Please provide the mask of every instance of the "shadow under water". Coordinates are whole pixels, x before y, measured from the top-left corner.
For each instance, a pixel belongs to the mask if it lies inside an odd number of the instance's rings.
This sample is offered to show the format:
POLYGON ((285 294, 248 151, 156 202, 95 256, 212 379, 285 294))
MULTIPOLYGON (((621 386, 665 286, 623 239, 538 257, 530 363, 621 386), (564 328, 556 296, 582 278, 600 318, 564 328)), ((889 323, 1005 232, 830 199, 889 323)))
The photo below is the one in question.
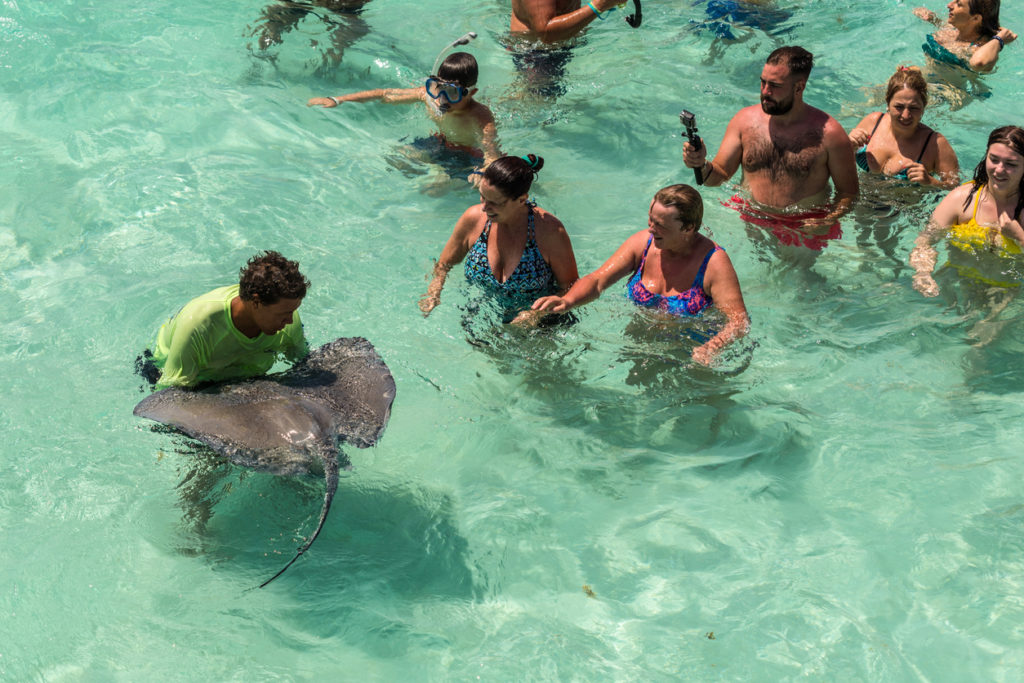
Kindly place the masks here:
POLYGON ((297 29, 308 18, 316 18, 327 32, 327 45, 321 50, 318 34, 310 34, 309 46, 319 51, 319 59, 309 65, 315 67, 315 74, 322 77, 340 64, 346 50, 370 32, 370 27, 360 15, 370 0, 280 0, 265 7, 255 25, 249 26, 246 37, 257 37, 255 50, 250 43, 249 50, 253 55, 271 62, 276 62, 276 54, 270 51, 273 47, 282 45, 284 35, 297 29))
MULTIPOLYGON (((327 581, 337 591, 339 583, 356 587, 363 583, 386 586, 387 591, 411 595, 424 592, 468 599, 475 597, 476 580, 468 554, 468 545, 456 526, 451 497, 401 483, 381 481, 364 482, 350 472, 343 473, 330 518, 319 539, 278 583, 290 580, 310 589, 327 581)), ((181 480, 177 487, 182 515, 178 552, 205 559, 214 569, 238 571, 240 587, 250 588, 278 568, 281 560, 290 556, 315 525, 324 483, 315 476, 283 478, 234 466, 207 447, 182 439, 176 452, 183 456, 179 468, 181 480)))

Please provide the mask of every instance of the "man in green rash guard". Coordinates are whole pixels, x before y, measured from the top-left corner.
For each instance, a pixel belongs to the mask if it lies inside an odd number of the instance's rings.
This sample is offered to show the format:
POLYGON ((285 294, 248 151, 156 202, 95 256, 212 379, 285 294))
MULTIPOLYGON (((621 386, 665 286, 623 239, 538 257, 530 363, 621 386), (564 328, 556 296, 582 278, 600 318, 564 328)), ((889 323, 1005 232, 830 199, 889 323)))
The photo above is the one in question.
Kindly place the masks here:
POLYGON ((251 258, 240 272, 239 284, 217 288, 190 301, 159 331, 148 374, 143 369, 143 375, 154 379, 156 369, 161 370, 156 388, 175 386, 191 387, 201 383, 262 375, 270 369, 281 354, 293 362, 302 359, 309 351, 297 311, 310 284, 299 271, 297 262, 287 260, 275 250, 251 258))

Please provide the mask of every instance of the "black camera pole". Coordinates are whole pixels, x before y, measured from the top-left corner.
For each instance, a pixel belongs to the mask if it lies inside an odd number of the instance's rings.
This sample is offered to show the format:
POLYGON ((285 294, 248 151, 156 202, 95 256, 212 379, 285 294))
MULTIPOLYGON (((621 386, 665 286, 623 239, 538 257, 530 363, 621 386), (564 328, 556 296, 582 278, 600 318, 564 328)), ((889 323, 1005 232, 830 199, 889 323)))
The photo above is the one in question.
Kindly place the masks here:
MULTIPOLYGON (((699 150, 703 145, 701 138, 697 135, 698 131, 694 114, 684 109, 680 114, 680 120, 686 130, 681 134, 686 137, 695 150, 699 150)), ((693 168, 696 185, 703 185, 704 180, 703 173, 703 168, 693 168)))

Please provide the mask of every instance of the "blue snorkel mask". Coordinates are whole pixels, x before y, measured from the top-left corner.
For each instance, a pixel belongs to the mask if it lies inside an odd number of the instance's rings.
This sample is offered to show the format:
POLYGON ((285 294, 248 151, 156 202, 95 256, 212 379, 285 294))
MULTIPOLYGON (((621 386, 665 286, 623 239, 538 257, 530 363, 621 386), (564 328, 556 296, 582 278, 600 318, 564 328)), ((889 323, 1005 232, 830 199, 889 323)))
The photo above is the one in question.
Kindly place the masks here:
POLYGON ((450 106, 459 102, 469 93, 469 89, 459 84, 441 79, 436 75, 446 53, 454 47, 468 44, 472 40, 477 38, 477 34, 473 32, 468 32, 443 48, 437 56, 432 68, 431 75, 425 82, 425 90, 431 102, 440 113, 446 112, 450 106))
POLYGON ((464 96, 469 93, 469 89, 456 83, 444 81, 435 76, 432 76, 426 80, 425 85, 427 95, 433 100, 436 106, 441 107, 445 107, 460 102, 464 96))

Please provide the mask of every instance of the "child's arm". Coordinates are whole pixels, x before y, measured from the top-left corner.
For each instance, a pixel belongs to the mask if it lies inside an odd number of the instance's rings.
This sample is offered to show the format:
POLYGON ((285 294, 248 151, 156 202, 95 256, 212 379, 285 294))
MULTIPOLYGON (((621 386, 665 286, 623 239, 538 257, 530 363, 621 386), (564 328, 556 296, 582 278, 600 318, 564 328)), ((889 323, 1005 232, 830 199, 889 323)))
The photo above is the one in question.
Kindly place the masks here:
POLYGON ((492 113, 488 107, 481 105, 481 109, 478 117, 478 121, 481 126, 481 146, 484 152, 484 167, 501 157, 502 153, 498 144, 495 120, 492 113))
POLYGON ((307 106, 319 105, 325 108, 333 108, 344 102, 362 102, 376 100, 388 103, 406 103, 418 101, 422 101, 424 97, 424 88, 395 89, 389 88, 362 91, 337 97, 314 97, 308 101, 307 106))

